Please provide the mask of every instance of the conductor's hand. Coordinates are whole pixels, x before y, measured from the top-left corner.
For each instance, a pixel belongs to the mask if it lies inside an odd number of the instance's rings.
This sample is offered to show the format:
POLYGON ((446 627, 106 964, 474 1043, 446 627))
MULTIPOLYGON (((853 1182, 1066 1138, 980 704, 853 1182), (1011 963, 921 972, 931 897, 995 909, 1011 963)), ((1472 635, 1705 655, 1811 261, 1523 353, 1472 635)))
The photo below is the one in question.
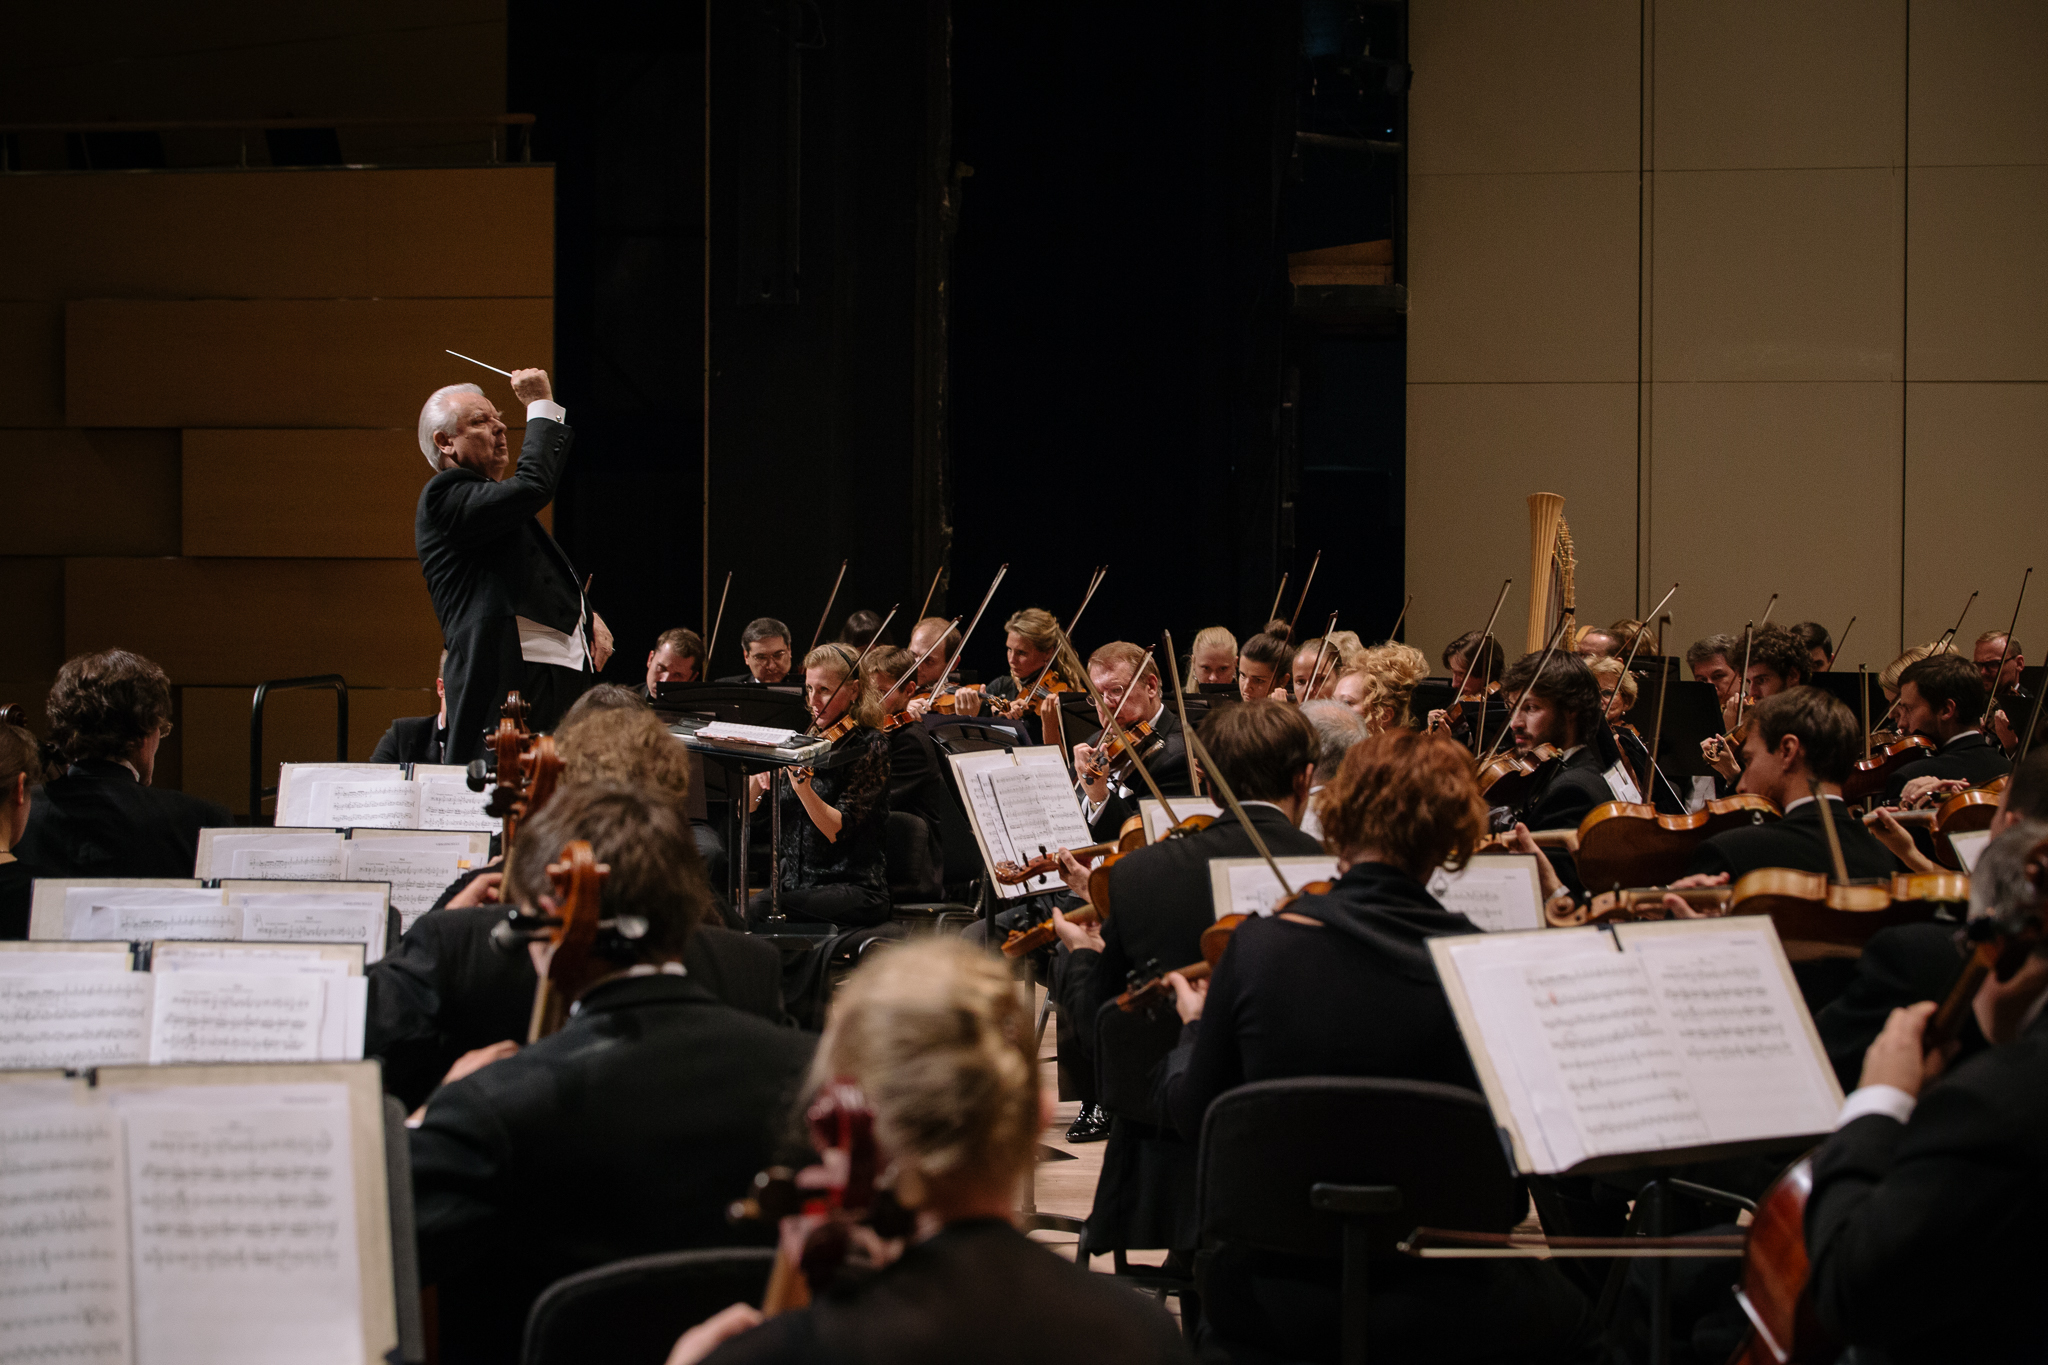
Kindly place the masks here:
POLYGON ((594 671, 601 671, 614 652, 614 636, 600 615, 593 613, 592 619, 593 627, 592 661, 594 671))
POLYGON ((546 371, 541 369, 524 369, 510 373, 510 381, 515 397, 523 403, 552 399, 551 385, 546 371))
POLYGON ((1938 1007, 1933 1001, 1924 1001, 1914 1005, 1893 1010, 1883 1030, 1867 1051, 1858 1087, 1880 1084, 1892 1086, 1916 1097, 1925 1084, 1940 1073, 1946 1061, 1946 1049, 1923 1054, 1923 1039, 1927 1023, 1938 1007))

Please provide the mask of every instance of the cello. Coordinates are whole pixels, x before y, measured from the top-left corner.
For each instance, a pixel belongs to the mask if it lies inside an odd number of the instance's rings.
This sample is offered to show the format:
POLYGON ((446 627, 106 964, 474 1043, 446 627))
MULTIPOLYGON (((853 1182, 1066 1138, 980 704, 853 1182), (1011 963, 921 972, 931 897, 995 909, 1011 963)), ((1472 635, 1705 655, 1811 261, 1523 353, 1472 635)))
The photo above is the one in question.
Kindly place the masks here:
POLYGON ((649 923, 642 915, 616 915, 608 919, 602 914, 602 886, 611 868, 597 861, 587 840, 572 840, 546 870, 554 891, 535 912, 513 910, 491 930, 491 941, 500 951, 517 952, 536 942, 548 948, 544 966, 540 965, 527 1041, 531 1043, 555 1033, 567 1021, 571 1004, 600 980, 616 973, 634 960, 632 945, 647 935, 649 923))

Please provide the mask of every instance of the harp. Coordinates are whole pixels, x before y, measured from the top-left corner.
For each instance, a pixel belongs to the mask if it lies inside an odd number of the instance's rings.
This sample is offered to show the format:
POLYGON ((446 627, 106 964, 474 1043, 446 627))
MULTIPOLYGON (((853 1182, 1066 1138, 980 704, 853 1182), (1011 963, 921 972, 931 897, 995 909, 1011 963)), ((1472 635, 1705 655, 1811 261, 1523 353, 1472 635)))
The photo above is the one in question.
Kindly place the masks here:
POLYGON ((1563 514, 1565 498, 1551 493, 1536 493, 1528 498, 1531 531, 1530 552, 1530 593, 1525 651, 1533 653, 1542 650, 1559 618, 1564 620, 1564 631, 1559 637, 1562 649, 1571 649, 1575 607, 1574 592, 1575 557, 1571 535, 1563 514))

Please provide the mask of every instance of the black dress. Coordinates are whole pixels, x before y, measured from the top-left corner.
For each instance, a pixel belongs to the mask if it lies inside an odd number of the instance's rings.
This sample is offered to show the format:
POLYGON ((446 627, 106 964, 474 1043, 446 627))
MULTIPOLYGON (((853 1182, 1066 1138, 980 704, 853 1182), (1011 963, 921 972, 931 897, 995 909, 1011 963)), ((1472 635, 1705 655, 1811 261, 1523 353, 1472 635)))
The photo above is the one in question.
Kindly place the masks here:
MULTIPOLYGON (((1210 1102, 1226 1090, 1254 1081, 1313 1075, 1361 1076, 1421 1080, 1478 1089, 1473 1068, 1426 945, 1429 938, 1478 932, 1467 918, 1444 910, 1420 883, 1383 863, 1350 868, 1324 896, 1301 896, 1287 910, 1318 921, 1319 928, 1274 918, 1248 920, 1236 932, 1214 972, 1202 1019, 1186 1026, 1165 1071, 1164 1106, 1177 1128, 1194 1140, 1210 1102)), ((1523 1261, 1397 1261, 1373 1269, 1368 1332, 1376 1357, 1405 1360, 1551 1359, 1570 1354, 1587 1330, 1585 1300, 1552 1265, 1523 1261)), ((1337 1262, 1308 1261, 1225 1244, 1206 1248, 1204 1314, 1220 1343, 1244 1343, 1291 1360, 1336 1360, 1340 1324, 1337 1262)))
POLYGON ((6 854, 0 854, 0 940, 27 940, 31 907, 33 874, 26 865, 6 854))
POLYGON ((980 1365, 1150 1365, 1192 1360, 1180 1334, 1164 1311, 1111 1278, 1089 1273, 1034 1243, 1005 1221, 973 1220, 953 1223, 874 1275, 828 1294, 808 1309, 784 1314, 730 1341, 707 1358, 706 1365, 944 1365, 970 1361, 980 1365))
MULTIPOLYGON (((781 802, 779 864, 782 912, 791 921, 857 926, 884 923, 889 917, 885 832, 889 810, 890 737, 878 729, 858 727, 833 743, 834 755, 854 754, 845 762, 816 770, 811 780, 816 795, 839 812, 843 824, 837 839, 828 839, 808 814, 789 778, 777 773, 771 795, 781 802)), ((749 925, 759 928, 769 913, 769 895, 762 891, 748 905, 749 925)))

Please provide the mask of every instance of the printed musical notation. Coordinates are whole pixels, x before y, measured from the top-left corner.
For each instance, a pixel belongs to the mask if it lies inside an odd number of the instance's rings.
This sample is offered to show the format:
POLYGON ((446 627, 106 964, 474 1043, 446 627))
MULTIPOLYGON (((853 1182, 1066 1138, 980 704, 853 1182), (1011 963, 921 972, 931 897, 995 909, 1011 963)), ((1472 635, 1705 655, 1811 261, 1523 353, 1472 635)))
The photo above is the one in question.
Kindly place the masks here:
POLYGON ((311 783, 308 817, 310 823, 326 826, 355 827, 416 828, 419 823, 420 785, 399 779, 388 780, 318 781, 311 783))
POLYGON ((399 911, 402 933, 437 900, 458 875, 468 847, 465 841, 446 839, 365 840, 360 838, 349 841, 345 851, 344 880, 389 883, 391 906, 399 911))
POLYGON ((362 943, 365 947, 366 963, 382 957, 387 915, 382 893, 337 891, 325 893, 284 893, 238 892, 229 894, 229 904, 240 909, 243 916, 243 942, 362 943))
POLYGON ((180 971, 157 977, 150 1038, 150 1060, 157 1063, 196 1062, 318 1061, 328 994, 323 978, 305 975, 180 971))
POLYGON ((485 813, 490 794, 471 791, 464 777, 433 777, 415 783, 420 788, 418 828, 429 830, 470 831, 490 832, 500 829, 502 821, 485 813))
POLYGON ((128 941, 233 939, 241 935, 241 912, 230 909, 217 889, 74 887, 65 891, 65 937, 75 941, 128 941))
POLYGON ((0 1356, 11 1362, 78 1361, 124 1365, 133 1357, 129 1313, 128 1206, 121 1123, 114 1115, 67 1104, 0 1106, 0 1356))
POLYGON ((1650 1147, 1671 1147, 1706 1141, 1708 1131, 1645 975, 1634 958, 1610 952, 1588 956, 1590 960, 1533 966, 1523 974, 1534 1016, 1563 1085, 1562 1095, 1591 1155, 1650 1147))
POLYGON ((0 975, 0 1069, 73 1068, 143 1062, 148 1056, 152 987, 147 975, 125 972, 90 971, 0 975))

